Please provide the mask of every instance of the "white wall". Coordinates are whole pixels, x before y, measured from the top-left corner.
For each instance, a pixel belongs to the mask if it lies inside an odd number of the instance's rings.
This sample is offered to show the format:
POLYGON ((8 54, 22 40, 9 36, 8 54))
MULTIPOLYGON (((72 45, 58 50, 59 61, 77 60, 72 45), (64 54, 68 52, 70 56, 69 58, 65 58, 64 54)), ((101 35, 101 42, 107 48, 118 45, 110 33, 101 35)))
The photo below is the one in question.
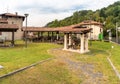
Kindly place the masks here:
MULTIPOLYGON (((101 27, 98 25, 90 25, 92 26, 87 25, 87 27, 89 27, 93 29, 91 34, 91 38, 95 40, 96 40, 100 39, 99 38, 98 39, 99 35, 102 31, 103 33, 103 28, 100 28, 101 27), (100 33, 100 29, 101 29, 101 31, 100 33)), ((90 32, 89 34, 89 40, 90 38, 90 32)))

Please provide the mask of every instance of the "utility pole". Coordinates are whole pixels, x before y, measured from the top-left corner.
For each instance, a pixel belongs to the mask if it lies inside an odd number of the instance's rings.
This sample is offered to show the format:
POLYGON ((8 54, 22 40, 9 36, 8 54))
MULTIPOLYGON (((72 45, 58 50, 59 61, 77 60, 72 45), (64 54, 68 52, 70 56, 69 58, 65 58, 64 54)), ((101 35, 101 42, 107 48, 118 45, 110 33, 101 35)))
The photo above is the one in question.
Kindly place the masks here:
POLYGON ((116 43, 118 43, 118 25, 116 21, 116 43))
POLYGON ((27 49, 27 18, 29 14, 24 14, 26 19, 26 23, 25 34, 25 46, 27 49))
MULTIPOLYGON (((91 36, 92 30, 90 30, 90 46, 92 46, 92 37, 91 36)), ((89 21, 90 25, 90 29, 91 27, 91 20, 92 22, 91 18, 91 14, 90 16, 90 23, 89 21)))

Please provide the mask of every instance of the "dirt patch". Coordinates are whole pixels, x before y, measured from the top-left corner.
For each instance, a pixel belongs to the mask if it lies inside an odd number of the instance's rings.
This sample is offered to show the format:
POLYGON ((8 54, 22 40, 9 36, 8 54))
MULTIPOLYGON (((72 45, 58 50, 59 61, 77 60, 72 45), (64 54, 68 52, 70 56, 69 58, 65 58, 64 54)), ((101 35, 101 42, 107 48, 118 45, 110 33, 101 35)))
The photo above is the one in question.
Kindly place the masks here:
POLYGON ((99 84, 104 83, 105 79, 104 81, 104 77, 102 73, 98 72, 97 72, 93 69, 95 69, 95 66, 92 64, 80 62, 74 59, 72 59, 73 57, 71 56, 75 56, 73 55, 75 54, 70 52, 64 51, 61 49, 54 49, 49 51, 51 52, 51 53, 55 55, 57 60, 59 60, 63 63, 64 63, 68 66, 69 70, 73 72, 81 79, 82 79, 82 83, 80 84, 99 84))

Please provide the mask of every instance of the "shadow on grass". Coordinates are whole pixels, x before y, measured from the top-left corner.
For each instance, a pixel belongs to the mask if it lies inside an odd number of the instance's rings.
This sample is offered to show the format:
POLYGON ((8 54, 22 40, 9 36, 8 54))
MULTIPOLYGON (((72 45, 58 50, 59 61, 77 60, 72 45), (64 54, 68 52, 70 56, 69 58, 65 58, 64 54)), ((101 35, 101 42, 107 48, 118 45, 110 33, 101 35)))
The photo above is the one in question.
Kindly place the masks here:
POLYGON ((92 49, 94 48, 90 49, 90 52, 86 53, 86 55, 95 56, 98 54, 106 54, 108 53, 104 50, 98 49, 92 49))

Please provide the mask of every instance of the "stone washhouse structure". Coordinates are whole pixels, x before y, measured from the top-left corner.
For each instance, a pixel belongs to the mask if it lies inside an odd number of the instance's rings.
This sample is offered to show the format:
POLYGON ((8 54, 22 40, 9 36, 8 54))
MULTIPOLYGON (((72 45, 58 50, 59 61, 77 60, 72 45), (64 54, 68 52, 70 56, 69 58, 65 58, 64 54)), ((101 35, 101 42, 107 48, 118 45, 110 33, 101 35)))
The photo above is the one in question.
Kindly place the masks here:
POLYGON ((26 31, 29 37, 30 36, 34 36, 33 33, 34 32, 39 32, 36 34, 38 34, 37 38, 41 37, 43 33, 44 32, 48 32, 48 36, 52 37, 51 38, 51 41, 54 40, 54 34, 56 34, 56 39, 59 40, 59 33, 62 33, 64 36, 63 40, 64 46, 63 50, 71 51, 75 52, 84 53, 89 51, 88 46, 88 39, 98 40, 98 38, 99 34, 103 32, 102 24, 98 22, 89 20, 84 21, 78 24, 73 25, 64 27, 51 28, 39 27, 27 27, 27 30, 24 26, 23 28, 23 22, 25 18, 25 16, 20 15, 19 16, 17 12, 14 14, 10 13, 6 13, 0 14, 0 39, 4 37, 5 40, 11 40, 12 45, 14 45, 14 40, 19 40, 24 38, 25 34, 26 31), (77 49, 76 50, 73 46, 75 45, 73 41, 72 43, 73 38, 71 37, 74 35, 78 38, 80 43, 79 44, 79 48, 77 49), (49 33, 52 33, 52 36, 49 35, 49 33))
POLYGON ((28 33, 31 32, 38 32, 38 37, 39 39, 39 34, 43 32, 52 32, 53 34, 53 32, 57 34, 56 37, 57 39, 59 37, 59 33, 63 33, 64 35, 64 46, 63 50, 70 51, 74 52, 83 53, 89 52, 88 45, 88 36, 89 32, 93 29, 92 28, 88 28, 79 26, 78 25, 76 26, 68 26, 64 27, 52 28, 47 28, 33 27, 27 27, 27 29, 25 28, 22 29, 23 31, 28 33), (79 34, 80 42, 80 44, 79 49, 75 49, 71 46, 73 46, 72 41, 72 34, 77 34, 75 35, 79 34))

